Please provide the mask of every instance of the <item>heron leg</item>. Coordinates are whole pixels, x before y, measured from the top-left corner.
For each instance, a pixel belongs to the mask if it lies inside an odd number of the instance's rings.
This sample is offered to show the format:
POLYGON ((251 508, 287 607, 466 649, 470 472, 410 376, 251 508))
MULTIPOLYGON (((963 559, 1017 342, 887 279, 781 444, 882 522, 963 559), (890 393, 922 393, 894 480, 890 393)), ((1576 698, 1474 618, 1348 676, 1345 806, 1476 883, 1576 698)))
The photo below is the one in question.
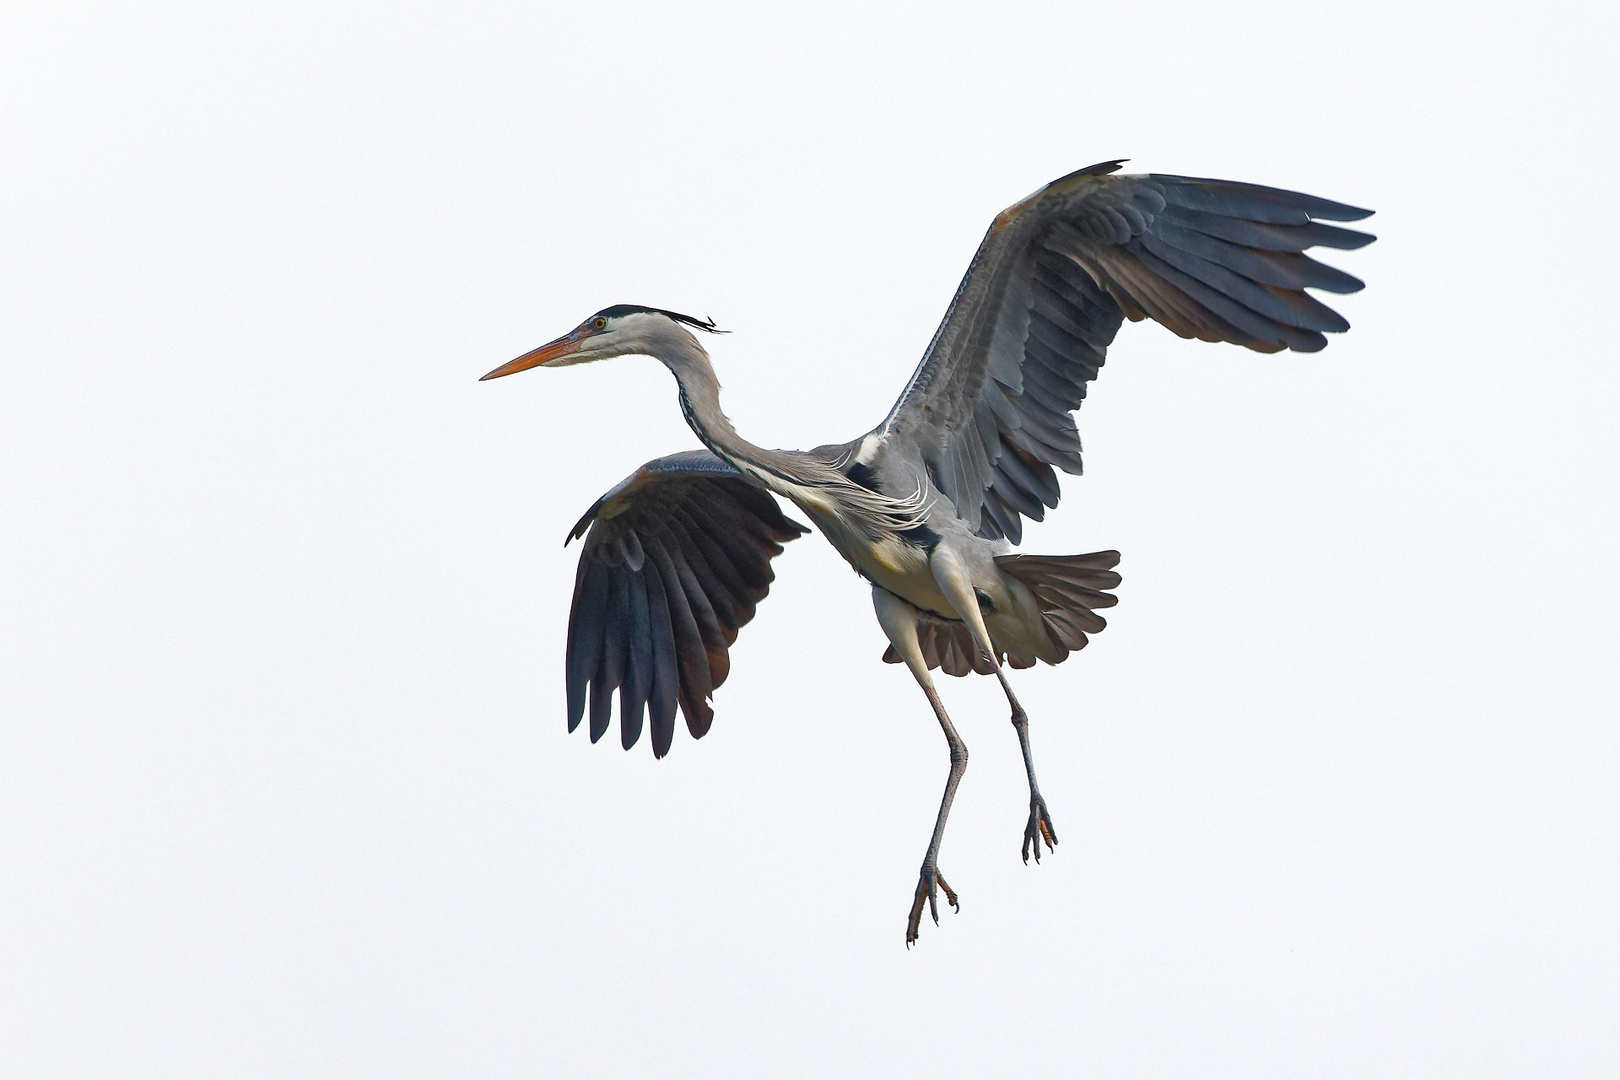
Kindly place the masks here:
POLYGON ((1011 687, 988 632, 969 573, 960 561, 944 551, 937 551, 931 558, 931 569, 944 594, 967 626, 978 650, 992 668, 1007 698, 1011 711, 1011 720, 1019 739, 1030 790, 1030 813, 1023 840, 1022 858, 1027 865, 1032 850, 1038 864, 1041 856, 1040 846, 1043 839, 1051 852, 1058 842, 1050 815, 1037 783, 1028 734, 1028 717, 1011 687))
POLYGON ((949 812, 955 793, 966 767, 968 753, 964 742, 956 732, 931 681, 922 683, 922 687, 941 725, 949 746, 950 769, 930 842, 919 873, 919 880, 908 919, 906 938, 908 947, 917 940, 925 899, 932 919, 938 926, 937 892, 942 890, 953 909, 959 910, 958 897, 946 882, 938 868, 938 856, 949 812))
POLYGON ((1039 790, 1033 763, 1028 733, 1028 718, 1012 689, 1001 665, 997 663, 996 674, 1007 697, 1012 711, 1011 719, 1019 739, 1030 791, 1030 814, 1023 839, 1022 856, 1024 863, 1028 863, 1032 850, 1038 864, 1041 856, 1040 845, 1044 838, 1049 851, 1054 849, 1058 842, 1048 809, 1039 790))
POLYGON ((949 904, 959 912, 958 896, 946 882, 938 868, 938 856, 950 808, 967 763, 968 753, 965 743, 957 733, 936 690, 921 651, 916 628, 919 613, 911 604, 874 585, 874 604, 879 621, 896 650, 923 690, 941 726, 949 747, 950 769, 930 842, 919 873, 919 880, 908 917, 906 943, 908 948, 917 940, 925 903, 935 924, 939 923, 937 900, 938 892, 943 891, 949 904))

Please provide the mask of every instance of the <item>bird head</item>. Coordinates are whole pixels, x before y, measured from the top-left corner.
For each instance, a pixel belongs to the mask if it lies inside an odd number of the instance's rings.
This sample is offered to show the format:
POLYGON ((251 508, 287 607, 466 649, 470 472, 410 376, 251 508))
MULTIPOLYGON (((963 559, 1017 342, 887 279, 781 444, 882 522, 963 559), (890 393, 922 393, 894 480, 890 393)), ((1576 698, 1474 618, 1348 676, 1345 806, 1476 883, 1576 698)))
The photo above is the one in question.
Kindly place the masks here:
POLYGON ((635 354, 659 355, 659 343, 676 335, 691 340, 688 327, 721 334, 712 322, 665 310, 634 305, 615 305, 598 312, 566 334, 506 363, 482 377, 481 381, 500 377, 538 366, 561 367, 635 354))

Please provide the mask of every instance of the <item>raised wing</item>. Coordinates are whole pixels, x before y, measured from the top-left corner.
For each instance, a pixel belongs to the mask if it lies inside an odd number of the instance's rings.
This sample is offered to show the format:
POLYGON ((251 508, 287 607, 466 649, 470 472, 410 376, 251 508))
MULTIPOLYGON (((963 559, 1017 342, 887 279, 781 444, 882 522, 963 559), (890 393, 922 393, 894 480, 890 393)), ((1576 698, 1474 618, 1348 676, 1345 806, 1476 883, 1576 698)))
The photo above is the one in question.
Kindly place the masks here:
POLYGON ((650 461, 596 502, 572 530, 569 539, 586 536, 578 568, 568 633, 566 675, 570 733, 578 726, 589 704, 591 742, 599 740, 609 727, 612 693, 618 689, 622 745, 628 750, 640 738, 645 716, 650 714, 654 755, 662 758, 671 748, 677 704, 694 738, 707 733, 714 715, 708 699, 729 675, 729 647, 767 593, 774 576, 770 563, 785 543, 808 531, 782 514, 772 495, 708 451, 691 451, 650 461))
POLYGON ((1354 293, 1363 282, 1302 254, 1313 246, 1354 249, 1373 241, 1371 235, 1319 223, 1360 220, 1372 212, 1272 187, 1169 175, 1116 175, 1120 161, 1091 166, 1054 182, 1000 214, 992 224, 912 380, 881 428, 872 466, 880 476, 922 466, 972 529, 989 538, 1021 539, 1021 515, 1038 521, 1060 498, 1054 467, 1081 473, 1081 446, 1073 418, 1123 319, 1152 317, 1183 337, 1236 343, 1261 352, 1321 350, 1325 333, 1345 331, 1349 323, 1304 290, 1354 293))

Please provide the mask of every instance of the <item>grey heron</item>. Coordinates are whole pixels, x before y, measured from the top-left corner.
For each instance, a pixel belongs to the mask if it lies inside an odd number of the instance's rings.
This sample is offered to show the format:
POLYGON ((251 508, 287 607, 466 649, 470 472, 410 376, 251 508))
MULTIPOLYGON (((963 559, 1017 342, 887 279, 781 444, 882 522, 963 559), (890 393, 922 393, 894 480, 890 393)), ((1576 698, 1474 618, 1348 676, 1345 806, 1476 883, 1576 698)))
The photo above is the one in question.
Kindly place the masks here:
POLYGON ((535 367, 562 367, 633 354, 653 356, 673 373, 684 418, 705 448, 649 461, 591 505, 568 538, 584 537, 568 630, 565 684, 570 732, 588 715, 593 743, 607 731, 617 690, 622 745, 629 750, 650 719, 652 751, 660 758, 671 749, 677 708, 695 739, 710 729, 712 693, 729 674, 728 649, 767 593, 780 546, 809 530, 783 515, 772 494, 795 504, 871 587, 876 617, 890 643, 883 660, 905 664, 923 691, 949 746, 949 773, 908 916, 906 945, 916 941, 925 905, 937 926, 939 892, 959 906, 938 865, 945 824, 968 758, 930 673, 995 675, 1006 697, 1025 764, 1030 796, 1022 859, 1056 849, 1057 835, 1036 778, 1026 717, 1005 670, 1060 663, 1106 625, 1098 611, 1115 604, 1117 551, 1058 557, 1015 554, 1025 517, 1038 521, 1060 501, 1056 470, 1081 473, 1081 445, 1073 417, 1123 320, 1152 318, 1184 338, 1231 342, 1261 352, 1319 350, 1349 323, 1304 290, 1353 293, 1363 282, 1304 254, 1310 247, 1356 249, 1375 238, 1323 222, 1361 220, 1372 212, 1301 193, 1242 183, 1163 174, 1119 174, 1120 160, 1068 173, 995 217, 919 365, 884 421, 853 440, 804 451, 767 450, 741 437, 721 409, 717 376, 695 331, 716 332, 714 322, 638 304, 606 307, 566 334, 489 372, 487 380, 535 367))

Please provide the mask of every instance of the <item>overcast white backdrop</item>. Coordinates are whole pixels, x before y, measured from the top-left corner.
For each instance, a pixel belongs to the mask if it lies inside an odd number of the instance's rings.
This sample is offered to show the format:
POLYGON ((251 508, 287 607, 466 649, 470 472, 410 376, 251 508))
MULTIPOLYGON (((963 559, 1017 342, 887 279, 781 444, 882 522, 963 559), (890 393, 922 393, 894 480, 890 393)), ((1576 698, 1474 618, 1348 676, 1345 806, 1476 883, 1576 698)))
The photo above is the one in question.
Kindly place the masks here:
POLYGON ((1613 6, 1143 3, 1099 5, 13 4, 0 21, 0 709, 0 1056, 6 1076, 317 1077, 563 1076, 1613 1076, 1620 1067, 1620 725, 1616 721, 1616 97, 1613 6), (1375 246, 1329 257, 1370 284, 1338 305, 1355 327, 1318 356, 1262 356, 1128 325, 1079 417, 1088 466, 1028 551, 1123 551, 1121 603, 1085 654, 1017 679, 1062 845, 1037 868, 1017 858, 1028 803, 1014 736, 993 682, 948 680, 942 689, 973 754, 942 856, 964 905, 907 952, 902 927, 947 764, 939 729, 904 669, 884 665, 866 588, 817 536, 790 545, 771 595, 739 641, 710 736, 678 739, 667 760, 565 734, 561 659, 575 553, 559 541, 591 500, 647 458, 692 446, 666 372, 645 358, 477 384, 477 376, 618 301, 713 315, 733 336, 709 341, 739 430, 767 446, 845 440, 879 420, 910 373, 991 215, 1066 170, 1123 155, 1135 168, 1253 180, 1374 207, 1375 246))

